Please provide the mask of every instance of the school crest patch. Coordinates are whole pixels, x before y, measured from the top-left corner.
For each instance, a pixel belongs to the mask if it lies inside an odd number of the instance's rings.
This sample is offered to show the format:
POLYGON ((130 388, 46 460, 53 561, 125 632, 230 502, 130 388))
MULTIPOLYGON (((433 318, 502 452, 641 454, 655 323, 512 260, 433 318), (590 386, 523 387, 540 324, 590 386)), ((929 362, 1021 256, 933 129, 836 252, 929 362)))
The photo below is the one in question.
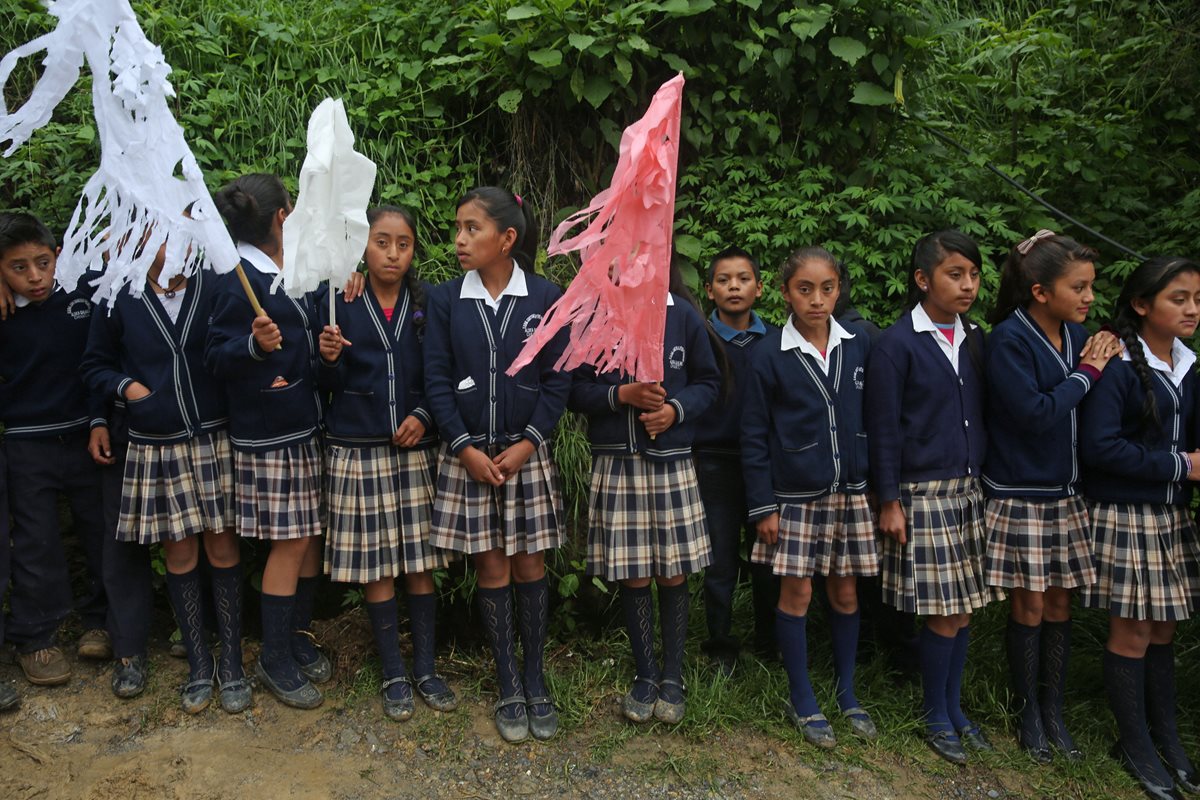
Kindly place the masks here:
POLYGON ((66 313, 76 320, 84 320, 90 318, 91 314, 91 305, 88 300, 81 298, 76 298, 70 302, 66 308, 66 313))
POLYGON ((521 325, 526 337, 532 336, 543 317, 543 315, 539 313, 534 313, 526 317, 521 325))
POLYGON ((863 366, 856 366, 853 372, 853 380, 855 388, 859 390, 864 390, 864 378, 865 372, 863 366))
POLYGON ((668 363, 671 368, 676 369, 680 369, 684 366, 686 357, 686 351, 684 347, 677 345, 672 348, 668 355, 668 363))

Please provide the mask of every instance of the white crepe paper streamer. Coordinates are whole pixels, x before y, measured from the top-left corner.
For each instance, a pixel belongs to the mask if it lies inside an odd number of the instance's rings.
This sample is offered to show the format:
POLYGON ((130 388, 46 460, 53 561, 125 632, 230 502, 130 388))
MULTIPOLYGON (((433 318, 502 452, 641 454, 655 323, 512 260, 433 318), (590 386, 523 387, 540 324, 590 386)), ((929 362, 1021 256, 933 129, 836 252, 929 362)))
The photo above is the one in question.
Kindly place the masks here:
POLYGON ((281 283, 289 296, 297 297, 314 290, 325 280, 329 280, 331 300, 335 288, 343 286, 361 260, 369 234, 366 212, 374 186, 377 167, 370 159, 354 150, 354 139, 342 100, 327 98, 318 105, 310 119, 307 132, 307 153, 301 170, 297 200, 283 227, 283 269, 272 285, 273 292, 281 283))
POLYGON ((166 262, 158 281, 165 287, 179 274, 191 274, 201 266, 223 273, 234 269, 240 258, 205 185, 202 173, 167 102, 175 93, 167 78, 171 70, 160 49, 146 38, 127 0, 53 0, 47 4, 49 13, 59 19, 55 29, 9 52, 0 62, 0 144, 8 143, 4 155, 9 156, 49 119, 54 109, 76 83, 85 61, 92 74, 93 106, 101 150, 100 166, 87 182, 67 230, 57 264, 56 283, 71 291, 82 277, 95 287, 94 300, 113 300, 127 284, 134 295, 141 295, 148 271, 161 245, 167 244, 166 262), (43 72, 25 103, 10 114, 3 100, 3 88, 20 59, 44 51, 43 72))

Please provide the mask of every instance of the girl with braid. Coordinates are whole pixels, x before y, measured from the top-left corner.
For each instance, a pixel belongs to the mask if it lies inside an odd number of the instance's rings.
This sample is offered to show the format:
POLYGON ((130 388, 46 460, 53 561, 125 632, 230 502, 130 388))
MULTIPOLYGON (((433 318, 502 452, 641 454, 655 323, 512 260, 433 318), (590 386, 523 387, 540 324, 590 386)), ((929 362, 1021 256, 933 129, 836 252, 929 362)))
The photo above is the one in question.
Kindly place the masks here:
POLYGON ((326 475, 329 503, 329 523, 324 566, 333 581, 365 584, 366 606, 383 666, 382 699, 385 715, 402 722, 414 712, 414 689, 432 709, 450 711, 458 705, 454 693, 434 669, 436 599, 432 571, 447 564, 446 552, 433 548, 429 541, 433 504, 437 436, 425 396, 422 352, 426 286, 418 279, 413 264, 416 245, 416 224, 408 210, 393 205, 368 210, 369 236, 363 259, 369 272, 363 296, 338 308, 336 328, 329 324, 327 303, 319 303, 324 328, 320 338, 319 386, 332 397, 326 413, 326 475), (403 574, 411 627, 415 676, 409 677, 399 649, 395 579, 403 574))
POLYGON ((986 370, 989 401, 988 447, 982 483, 988 498, 985 521, 989 536, 985 564, 987 584, 1010 592, 1011 608, 1007 631, 1010 678, 1019 706, 1019 741, 1037 763, 1049 763, 1052 746, 1072 760, 1082 757, 1062 719, 1070 639, 1072 590, 1095 583, 1086 505, 1082 499, 1077 448, 1079 403, 1099 380, 1109 360, 1120 352, 1120 341, 1107 330, 1090 337, 1082 325, 1093 300, 1096 251, 1069 238, 1044 229, 1014 247, 1005 262, 988 347, 986 370))
POLYGON ((1151 798, 1174 798, 1174 787, 1200 792, 1200 778, 1182 747, 1176 723, 1173 638, 1177 624, 1192 615, 1196 530, 1187 509, 1191 490, 1185 481, 1200 478, 1200 455, 1194 441, 1195 355, 1180 339, 1193 336, 1200 318, 1200 264, 1180 258, 1154 258, 1140 265, 1128 278, 1118 301, 1113 324, 1125 347, 1121 362, 1114 362, 1084 400, 1079 446, 1090 510, 1098 580, 1083 592, 1084 605, 1109 611, 1109 634, 1104 655, 1105 682, 1119 734, 1114 753, 1151 798))

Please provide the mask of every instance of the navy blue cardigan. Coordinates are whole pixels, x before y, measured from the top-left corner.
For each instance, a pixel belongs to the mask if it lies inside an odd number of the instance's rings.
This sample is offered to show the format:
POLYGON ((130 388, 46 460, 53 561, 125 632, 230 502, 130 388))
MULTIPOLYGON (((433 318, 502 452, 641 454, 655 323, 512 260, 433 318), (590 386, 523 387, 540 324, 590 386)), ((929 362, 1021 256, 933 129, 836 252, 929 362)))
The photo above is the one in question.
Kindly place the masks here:
MULTIPOLYGON (((959 351, 958 375, 930 333, 914 331, 910 312, 883 332, 868 362, 865 407, 870 457, 872 487, 881 503, 900 499, 902 484, 978 476, 986 448, 983 403, 983 376, 970 355, 968 342, 964 340, 959 351)), ((966 336, 982 337, 982 331, 968 326, 966 336)))
MULTIPOLYGON (((331 365, 321 360, 318 367, 318 383, 323 393, 331 394, 324 418, 327 442, 351 447, 390 444, 394 433, 407 416, 414 416, 423 423, 427 432, 414 449, 432 446, 437 440, 433 419, 425 401, 423 360, 421 343, 423 326, 414 317, 413 297, 402 283, 391 321, 386 317, 368 279, 363 295, 351 303, 336 301, 336 322, 351 345, 344 348, 337 362, 331 365)), ((329 323, 328 303, 317 301, 322 327, 329 323)), ((424 294, 428 297, 430 287, 426 285, 424 294)), ((422 309, 419 315, 421 323, 425 314, 422 309)))
POLYGON ((103 399, 86 388, 78 367, 86 345, 92 315, 91 288, 82 280, 76 291, 69 293, 56 288, 44 301, 17 308, 0 326, 0 419, 4 424, 6 437, 29 439, 66 435, 106 425, 106 405, 103 399))
POLYGON ((867 331, 848 322, 842 325, 854 337, 841 340, 831 353, 830 374, 826 375, 814 358, 798 349, 781 350, 781 331, 771 331, 752 355, 742 418, 742 462, 750 520, 756 520, 778 511, 780 504, 806 502, 835 492, 864 493, 868 485, 868 447, 863 415, 865 367, 870 347, 867 331))
POLYGON ((588 415, 588 434, 593 455, 625 455, 640 454, 651 460, 669 461, 690 457, 696 422, 716 399, 720 385, 720 375, 703 318, 690 303, 674 295, 674 304, 667 307, 664 341, 664 377, 662 385, 676 412, 676 423, 652 440, 637 418, 642 412, 634 406, 623 406, 617 398, 619 384, 633 382, 614 371, 598 374, 592 366, 577 368, 571 392, 570 408, 588 415))
POLYGON ((148 287, 139 298, 122 291, 113 305, 100 305, 92 321, 87 348, 80 369, 91 390, 109 401, 124 400, 125 389, 134 381, 144 384, 152 392, 145 398, 124 403, 130 442, 161 445, 186 441, 201 433, 225 428, 229 420, 223 386, 206 370, 203 359, 209 319, 218 276, 201 269, 189 277, 177 321, 172 322, 154 291, 148 287))
POLYGON ((1064 322, 1062 330, 1064 352, 1059 352, 1025 310, 1019 308, 993 329, 987 341, 988 445, 983 480, 986 493, 994 497, 1059 498, 1077 494, 1081 474, 1078 458, 1078 406, 1094 383, 1091 375, 1078 369, 1080 352, 1089 335, 1081 325, 1064 322))
POLYGON ((1152 384, 1162 428, 1152 432, 1142 431, 1141 416, 1144 390, 1131 364, 1114 358, 1106 367, 1103 377, 1088 394, 1082 405, 1079 451, 1084 465, 1084 488, 1089 500, 1106 502, 1185 505, 1190 497, 1190 486, 1186 483, 1187 465, 1182 453, 1194 449, 1192 438, 1196 398, 1195 371, 1189 372, 1178 389, 1165 374, 1153 370, 1152 384))
POLYGON ((763 320, 766 335, 747 333, 732 340, 721 339, 729 369, 733 389, 727 398, 718 397, 716 401, 696 422, 693 447, 698 454, 712 454, 736 456, 740 453, 741 416, 747 384, 749 380, 751 353, 757 349, 765 337, 779 329, 763 320))
POLYGON ((259 271, 243 258, 243 268, 265 312, 280 329, 284 347, 267 354, 259 347, 251 332, 254 313, 235 272, 220 276, 214 298, 213 310, 205 352, 205 363, 215 376, 224 381, 228 400, 230 441, 235 449, 245 452, 265 452, 308 441, 317 433, 320 419, 320 406, 316 390, 317 322, 314 299, 310 296, 293 300, 281 290, 273 294, 269 290, 273 278, 259 271), (287 386, 271 388, 278 376, 287 381, 287 386))
POLYGON ((526 270, 527 296, 502 295, 498 311, 494 313, 483 300, 459 298, 463 276, 433 288, 429 294, 424 345, 425 385, 427 402, 442 438, 456 456, 469 445, 484 447, 490 445, 506 446, 524 438, 538 446, 549 437, 562 414, 570 386, 570 376, 553 368, 565 345, 567 333, 563 331, 544 347, 535 360, 510 378, 505 372, 552 304, 562 295, 560 289, 548 281, 526 270))

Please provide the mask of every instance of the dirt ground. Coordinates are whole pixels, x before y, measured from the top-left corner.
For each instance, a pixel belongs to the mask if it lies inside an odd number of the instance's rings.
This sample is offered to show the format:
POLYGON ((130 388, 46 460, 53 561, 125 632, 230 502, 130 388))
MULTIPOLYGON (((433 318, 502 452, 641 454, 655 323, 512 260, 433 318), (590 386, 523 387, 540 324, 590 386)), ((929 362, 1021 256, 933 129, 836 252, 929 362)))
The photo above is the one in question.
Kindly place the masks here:
POLYGON ((1028 795, 1019 773, 1002 773, 982 766, 957 769, 940 764, 914 739, 912 756, 861 745, 842 746, 831 756, 751 731, 716 734, 702 741, 657 727, 635 728, 620 719, 617 696, 607 697, 588 722, 548 743, 504 744, 492 728, 487 697, 457 683, 463 703, 457 712, 440 716, 419 703, 414 719, 397 725, 383 718, 374 695, 349 683, 329 685, 325 706, 307 713, 286 708, 258 689, 250 711, 231 717, 214 706, 193 718, 179 710, 177 688, 186 678, 186 663, 154 651, 148 691, 132 701, 119 701, 109 691, 110 666, 78 661, 70 684, 48 689, 29 686, 9 659, 0 664, 0 680, 12 681, 24 697, 21 710, 0 717, 0 798, 11 800, 57 799, 122 800, 265 798, 325 799, 562 797, 626 800, 633 798, 764 798, 768 800, 954 798, 990 800, 1028 795))

